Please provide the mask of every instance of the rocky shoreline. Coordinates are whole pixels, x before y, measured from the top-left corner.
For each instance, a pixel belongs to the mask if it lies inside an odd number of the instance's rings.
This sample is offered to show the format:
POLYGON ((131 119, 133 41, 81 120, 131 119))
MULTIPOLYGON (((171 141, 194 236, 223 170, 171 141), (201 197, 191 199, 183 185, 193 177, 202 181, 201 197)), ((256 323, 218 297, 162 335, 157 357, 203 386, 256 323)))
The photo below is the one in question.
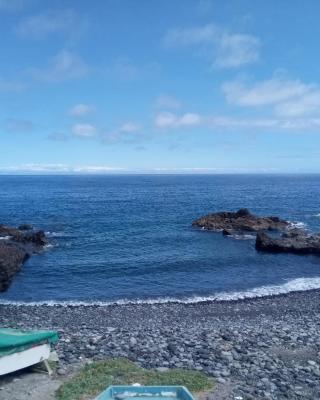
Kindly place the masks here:
POLYGON ((85 359, 101 359, 109 357, 126 357, 144 366, 162 369, 178 367, 202 370, 216 378, 219 383, 230 387, 229 399, 320 399, 320 290, 297 292, 279 296, 233 301, 208 302, 193 304, 154 304, 95 306, 57 306, 0 305, 0 326, 37 329, 44 328, 59 330, 61 338, 57 347, 60 360, 59 374, 64 374, 72 364, 85 359))
POLYGON ((18 273, 25 261, 32 255, 42 250, 47 243, 47 240, 43 231, 35 231, 32 226, 24 223, 17 228, 0 225, 0 292, 6 291, 10 285, 16 273, 18 273))

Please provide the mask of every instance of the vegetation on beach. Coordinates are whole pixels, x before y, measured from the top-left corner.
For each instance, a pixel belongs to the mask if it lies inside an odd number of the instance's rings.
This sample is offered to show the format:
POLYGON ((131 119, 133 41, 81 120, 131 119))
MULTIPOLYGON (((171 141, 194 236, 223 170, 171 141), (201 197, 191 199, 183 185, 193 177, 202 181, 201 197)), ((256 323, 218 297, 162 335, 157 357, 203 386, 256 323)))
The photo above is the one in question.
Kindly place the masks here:
POLYGON ((174 369, 162 372, 142 368, 130 361, 125 359, 109 359, 105 361, 97 362, 87 365, 76 375, 60 387, 56 393, 57 400, 84 400, 96 396, 110 385, 129 385, 135 383, 139 383, 143 385, 181 385, 186 386, 191 392, 199 392, 213 387, 213 381, 203 373, 196 371, 178 369, 174 369))

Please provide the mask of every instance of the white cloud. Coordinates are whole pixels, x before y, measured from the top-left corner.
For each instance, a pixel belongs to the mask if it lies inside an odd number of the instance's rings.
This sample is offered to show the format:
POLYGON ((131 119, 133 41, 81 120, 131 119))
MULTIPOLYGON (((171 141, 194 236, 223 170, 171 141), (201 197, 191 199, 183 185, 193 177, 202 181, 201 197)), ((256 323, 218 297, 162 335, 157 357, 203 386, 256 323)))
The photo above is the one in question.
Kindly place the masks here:
POLYGON ((80 166, 78 167, 73 167, 72 170, 73 172, 80 173, 105 173, 117 171, 125 171, 125 168, 114 167, 106 166, 80 166))
POLYGON ((39 164, 31 163, 29 164, 25 164, 14 166, 0 167, 0 172, 6 172, 13 173, 17 172, 24 173, 82 173, 92 173, 94 174, 101 173, 120 172, 126 170, 123 168, 107 166, 98 166, 94 165, 80 166, 74 166, 66 164, 39 164))
POLYGON ((308 115, 315 114, 320 115, 320 90, 317 89, 298 98, 285 102, 278 104, 275 108, 277 114, 282 115, 295 117, 296 116, 300 116, 310 114, 308 115))
POLYGON ((199 125, 202 123, 202 118, 199 114, 191 113, 186 113, 180 116, 170 112, 162 112, 158 114, 157 113, 155 120, 155 124, 157 128, 166 128, 183 127, 199 125))
POLYGON ((228 168, 224 167, 178 167, 176 168, 154 168, 149 172, 156 173, 165 173, 172 174, 170 173, 177 174, 175 173, 184 174, 221 174, 230 173, 235 174, 239 173, 240 174, 254 172, 266 173, 271 172, 279 172, 279 169, 275 168, 247 168, 239 167, 241 168, 233 167, 228 168))
POLYGON ((308 118, 290 119, 273 117, 265 118, 244 118, 222 117, 213 117, 209 119, 209 126, 213 127, 238 128, 252 128, 256 129, 289 131, 308 130, 318 130, 320 127, 320 118, 308 118))
POLYGON ((143 174, 147 173, 156 174, 191 174, 200 174, 209 173, 207 174, 232 173, 259 172, 263 173, 266 172, 277 172, 277 168, 257 168, 253 169, 232 167, 228 168, 224 167, 178 167, 174 168, 162 167, 146 169, 148 168, 127 168, 104 165, 83 165, 53 164, 43 164, 29 163, 31 164, 26 164, 10 166, 0 166, 0 173, 25 174, 95 174, 93 175, 102 174, 113 174, 134 173, 143 174))
POLYGON ((29 164, 24 164, 16 166, 2 167, 0 169, 1 171, 16 172, 16 171, 21 172, 68 172, 68 166, 64 164, 37 164, 31 163, 29 164))
POLYGON ((178 119, 178 118, 175 114, 168 112, 162 112, 158 114, 157 114, 155 119, 155 123, 156 127, 161 128, 170 128, 175 126, 178 119))
POLYGON ((166 95, 161 95, 156 99, 155 104, 156 108, 169 109, 177 109, 181 108, 182 104, 179 100, 172 96, 166 95))
POLYGON ((226 116, 216 116, 207 118, 207 126, 214 128, 220 127, 218 128, 272 128, 278 126, 280 121, 272 118, 237 118, 226 116))
POLYGON ((243 65, 257 62, 259 58, 260 41, 255 37, 251 35, 243 34, 225 34, 221 37, 217 51, 215 63, 218 67, 225 68, 239 67, 243 65))
POLYGON ((63 133, 58 131, 50 133, 47 137, 49 140, 58 141, 65 141, 73 138, 94 139, 100 142, 105 143, 114 143, 123 142, 132 143, 138 140, 141 140, 142 135, 141 137, 140 133, 142 128, 140 124, 132 121, 127 121, 113 129, 108 130, 100 126, 96 126, 90 123, 80 122, 75 123, 72 125, 70 134, 63 133))
POLYGON ((131 133, 138 132, 140 129, 141 128, 139 124, 135 123, 136 122, 129 121, 120 126, 119 131, 125 133, 131 133))
POLYGON ((62 50, 54 57, 49 61, 49 65, 44 68, 34 68, 29 71, 34 79, 39 81, 54 82, 61 82, 67 80, 78 79, 83 77, 87 75, 88 71, 88 67, 85 63, 80 57, 75 54, 71 52, 66 50, 62 50))
POLYGON ((306 94, 312 87, 301 83, 300 81, 286 81, 275 79, 270 79, 272 80, 263 81, 249 87, 239 82, 228 82, 223 85, 222 89, 225 94, 228 102, 243 106, 256 106, 274 104, 306 94))
POLYGON ((127 121, 121 125, 111 130, 101 130, 100 134, 100 138, 104 143, 113 144, 121 142, 130 143, 135 143, 141 140, 142 137, 141 132, 142 128, 140 124, 132 121, 127 121))
POLYGON ((97 131, 96 127, 90 124, 86 123, 81 123, 73 125, 72 130, 73 135, 79 137, 88 138, 96 136, 97 132, 97 131))
POLYGON ((182 115, 178 121, 178 125, 181 126, 188 126, 199 125, 202 121, 202 119, 200 115, 199 114, 191 113, 186 113, 182 115))
POLYGON ((175 46, 194 47, 198 52, 201 48, 201 53, 212 58, 212 62, 214 66, 222 68, 233 68, 248 64, 257 62, 259 59, 259 53, 261 44, 259 39, 253 35, 236 33, 231 33, 213 24, 209 24, 201 27, 181 29, 173 29, 167 32, 164 41, 167 46, 175 46))
POLYGON ((39 14, 27 17, 23 19, 19 24, 16 29, 17 34, 23 37, 30 37, 36 39, 42 39, 46 37, 51 34, 56 34, 70 33, 77 28, 75 12, 72 10, 50 10, 39 14))
POLYGON ((81 103, 76 105, 75 105, 68 110, 68 114, 74 117, 81 117, 86 116, 92 113, 95 109, 95 108, 91 106, 86 104, 81 103))
POLYGON ((320 129, 320 118, 300 118, 292 119, 276 117, 256 118, 238 118, 227 116, 203 115, 191 113, 187 113, 182 115, 166 112, 164 112, 157 115, 154 122, 156 127, 162 129, 169 129, 186 128, 196 126, 211 129, 229 129, 233 130, 238 129, 257 129, 267 131, 273 130, 286 131, 293 131, 306 130, 311 131, 320 129))
POLYGON ((229 103, 244 106, 256 107, 261 106, 272 106, 276 115, 287 117, 300 117, 305 115, 320 114, 320 89, 317 85, 304 83, 299 80, 286 80, 274 78, 266 81, 259 82, 249 86, 237 81, 226 83, 221 87, 229 103))

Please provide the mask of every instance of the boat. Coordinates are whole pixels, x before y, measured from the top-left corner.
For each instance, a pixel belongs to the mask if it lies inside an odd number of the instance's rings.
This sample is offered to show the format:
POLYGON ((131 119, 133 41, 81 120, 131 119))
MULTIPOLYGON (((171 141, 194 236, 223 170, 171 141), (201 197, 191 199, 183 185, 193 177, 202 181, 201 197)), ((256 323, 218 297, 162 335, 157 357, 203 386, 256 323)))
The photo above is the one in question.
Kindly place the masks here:
POLYGON ((43 362, 49 374, 52 372, 47 361, 50 355, 51 349, 51 344, 58 341, 58 335, 56 331, 39 330, 35 331, 28 331, 16 329, 4 328, 0 328, 0 376, 37 364, 43 362))
POLYGON ((192 395, 185 386, 147 386, 133 385, 131 386, 110 386, 94 400, 194 400, 192 395))

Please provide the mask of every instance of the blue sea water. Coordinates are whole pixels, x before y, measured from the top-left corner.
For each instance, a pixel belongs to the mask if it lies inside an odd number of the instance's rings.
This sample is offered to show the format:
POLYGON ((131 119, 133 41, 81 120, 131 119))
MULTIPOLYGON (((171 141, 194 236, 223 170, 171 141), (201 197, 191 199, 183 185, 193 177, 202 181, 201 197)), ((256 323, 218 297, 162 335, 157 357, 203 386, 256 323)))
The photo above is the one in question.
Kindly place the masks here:
POLYGON ((193 220, 206 213, 248 207, 251 211, 260 215, 277 215, 294 222, 306 224, 307 229, 320 231, 320 175, 156 175, 115 175, 111 176, 0 176, 0 223, 11 225, 29 223, 48 232, 52 246, 27 261, 7 292, 0 294, 0 302, 91 302, 144 301, 166 301, 173 299, 187 302, 213 298, 226 299, 264 295, 320 287, 320 256, 273 255, 256 252, 253 239, 241 240, 224 237, 220 234, 193 229, 191 225, 193 220))

